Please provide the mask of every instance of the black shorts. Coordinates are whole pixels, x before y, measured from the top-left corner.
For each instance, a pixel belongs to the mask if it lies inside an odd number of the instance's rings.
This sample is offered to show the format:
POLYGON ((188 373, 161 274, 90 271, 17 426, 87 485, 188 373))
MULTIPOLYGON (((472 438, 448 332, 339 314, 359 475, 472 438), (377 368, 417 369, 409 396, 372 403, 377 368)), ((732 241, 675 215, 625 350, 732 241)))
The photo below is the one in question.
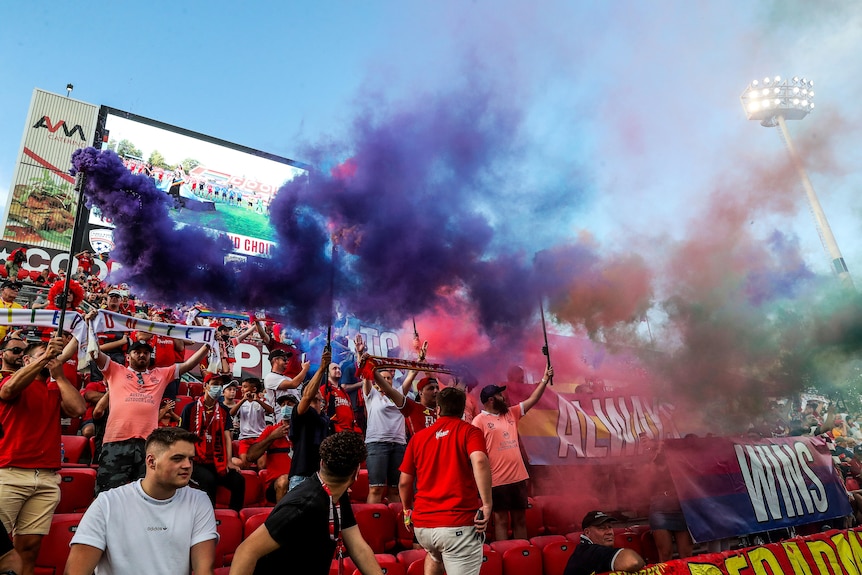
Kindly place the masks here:
POLYGON ((524 510, 528 508, 528 501, 527 480, 495 487, 492 487, 493 509, 498 511, 524 510))

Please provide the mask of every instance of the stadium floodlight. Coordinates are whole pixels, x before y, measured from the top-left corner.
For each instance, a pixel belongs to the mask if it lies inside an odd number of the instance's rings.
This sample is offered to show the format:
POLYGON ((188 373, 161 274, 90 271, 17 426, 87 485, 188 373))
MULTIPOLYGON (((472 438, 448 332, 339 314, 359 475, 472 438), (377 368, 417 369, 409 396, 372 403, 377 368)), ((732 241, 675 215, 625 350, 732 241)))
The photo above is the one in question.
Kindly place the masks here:
POLYGON ((814 110, 814 81, 804 77, 795 76, 791 79, 782 80, 780 76, 764 78, 762 84, 756 80, 752 81, 741 95, 741 101, 744 112, 749 120, 757 120, 765 127, 778 127, 788 150, 792 161, 802 181, 820 239, 831 260, 833 270, 846 285, 853 289, 853 282, 846 264, 815 191, 794 145, 785 120, 801 120, 814 110), (770 86, 765 89, 760 86, 770 86))

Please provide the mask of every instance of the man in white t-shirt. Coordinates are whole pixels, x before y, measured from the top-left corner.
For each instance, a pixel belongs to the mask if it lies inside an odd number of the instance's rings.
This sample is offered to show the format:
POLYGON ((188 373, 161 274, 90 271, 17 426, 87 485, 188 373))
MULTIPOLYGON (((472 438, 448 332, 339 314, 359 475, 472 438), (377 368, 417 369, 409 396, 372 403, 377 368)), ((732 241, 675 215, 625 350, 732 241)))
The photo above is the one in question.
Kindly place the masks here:
POLYGON ((146 441, 146 474, 143 479, 101 493, 85 513, 70 544, 71 548, 64 575, 91 575, 95 569, 96 575, 135 575, 141 573, 188 573, 192 571, 197 575, 212 575, 218 536, 213 508, 205 492, 188 487, 197 436, 181 428, 162 427, 152 432, 146 441))
POLYGON ((306 378, 310 367, 310 361, 302 362, 300 372, 294 377, 286 376, 286 369, 291 356, 283 350, 277 349, 268 354, 271 365, 271 373, 264 377, 264 386, 266 390, 266 402, 270 405, 277 405, 278 398, 284 395, 292 395, 298 404, 302 396, 298 388, 306 378))

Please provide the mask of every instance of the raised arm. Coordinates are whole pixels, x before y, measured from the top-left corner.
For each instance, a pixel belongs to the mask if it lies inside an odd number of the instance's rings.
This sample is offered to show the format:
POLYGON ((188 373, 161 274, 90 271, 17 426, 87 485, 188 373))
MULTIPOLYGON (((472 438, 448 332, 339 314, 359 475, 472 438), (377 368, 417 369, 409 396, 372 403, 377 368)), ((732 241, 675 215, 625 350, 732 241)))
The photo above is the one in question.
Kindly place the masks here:
POLYGON ((63 343, 62 338, 56 337, 50 341, 44 354, 38 359, 32 361, 14 373, 6 383, 0 389, 0 398, 4 401, 10 401, 19 396, 22 391, 28 387, 48 364, 48 363, 59 355, 63 347, 63 343))
POLYGON ((299 414, 303 414, 309 409, 311 402, 317 394, 325 376, 328 371, 329 364, 331 361, 331 351, 325 350, 321 357, 320 366, 303 391, 302 397, 296 409, 299 414))
POLYGON ((236 337, 236 342, 239 343, 243 341, 255 331, 256 327, 256 322, 252 322, 246 330, 236 337))
POLYGON ((183 362, 178 364, 179 376, 190 371, 195 367, 198 366, 203 359, 209 352, 210 348, 208 344, 204 344, 191 356, 183 362))
MULTIPOLYGON (((378 385, 383 393, 390 398, 399 409, 403 406, 406 400, 404 395, 400 391, 396 389, 380 374, 379 370, 374 370, 374 380, 378 385)), ((380 369, 386 369, 385 367, 380 369)))
POLYGON ((250 320, 254 326, 257 331, 259 336, 264 344, 265 345, 270 344, 271 338, 264 328, 263 323, 253 315, 250 315, 250 320))
POLYGON ((60 393, 60 404, 63 411, 71 417, 81 417, 86 411, 86 402, 80 393, 66 377, 63 370, 63 363, 55 358, 47 364, 51 376, 57 383, 60 393))
POLYGON ((540 400, 540 399, 546 388, 548 383, 553 376, 553 367, 549 366, 546 370, 542 379, 533 392, 526 400, 522 402, 524 415, 540 400))

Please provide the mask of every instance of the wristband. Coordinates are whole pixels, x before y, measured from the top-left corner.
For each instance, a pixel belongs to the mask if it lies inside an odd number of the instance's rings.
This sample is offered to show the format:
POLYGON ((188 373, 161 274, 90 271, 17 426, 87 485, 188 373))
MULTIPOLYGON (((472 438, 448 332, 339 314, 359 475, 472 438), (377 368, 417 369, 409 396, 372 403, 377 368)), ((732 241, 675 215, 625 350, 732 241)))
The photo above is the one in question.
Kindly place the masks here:
POLYGON ((404 523, 405 527, 409 528, 412 524, 412 518, 413 510, 411 509, 405 509, 403 512, 404 519, 404 523))

